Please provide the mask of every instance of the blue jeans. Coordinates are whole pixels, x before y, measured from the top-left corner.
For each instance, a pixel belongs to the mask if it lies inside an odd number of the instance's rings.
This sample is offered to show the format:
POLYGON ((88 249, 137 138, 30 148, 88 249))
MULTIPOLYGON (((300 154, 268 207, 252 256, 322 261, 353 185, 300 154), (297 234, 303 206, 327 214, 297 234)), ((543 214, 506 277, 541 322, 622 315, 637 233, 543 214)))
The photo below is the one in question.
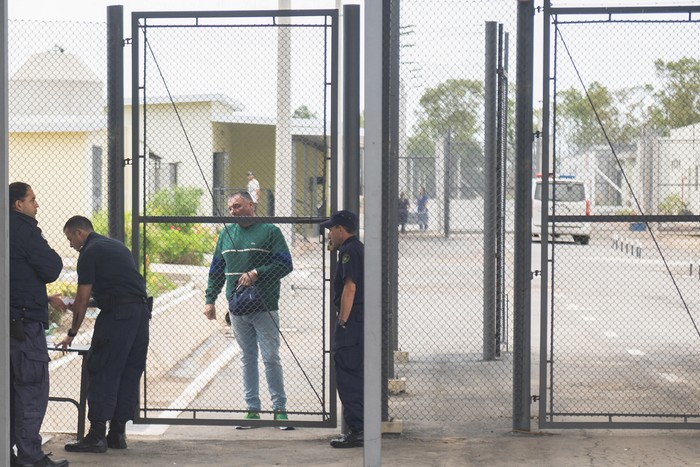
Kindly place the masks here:
POLYGON ((233 332, 242 352, 242 363, 244 390, 244 397, 249 411, 260 411, 258 357, 258 346, 262 355, 265 368, 266 378, 273 406, 273 411, 285 411, 286 405, 286 396, 284 388, 283 373, 279 355, 280 338, 279 333, 279 314, 277 310, 273 310, 238 316, 231 315, 231 324, 233 332))

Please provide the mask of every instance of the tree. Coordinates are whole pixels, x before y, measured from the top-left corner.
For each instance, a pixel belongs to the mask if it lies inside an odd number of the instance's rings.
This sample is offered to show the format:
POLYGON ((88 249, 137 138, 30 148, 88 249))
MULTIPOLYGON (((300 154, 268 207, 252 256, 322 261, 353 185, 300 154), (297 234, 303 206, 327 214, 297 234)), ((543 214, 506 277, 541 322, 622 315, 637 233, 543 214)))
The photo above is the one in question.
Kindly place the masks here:
POLYGON ((657 103, 651 108, 651 122, 658 128, 666 133, 668 129, 683 127, 700 122, 700 59, 686 57, 675 61, 664 62, 663 60, 655 60, 655 66, 657 74, 664 84, 663 88, 656 94, 657 103))
POLYGON ((419 113, 420 120, 417 126, 437 141, 441 139, 449 130, 457 141, 468 141, 474 138, 480 129, 480 118, 484 95, 482 83, 476 80, 458 79, 450 79, 432 88, 428 88, 419 101, 422 109, 419 113))
POLYGON ((302 105, 294 110, 292 117, 300 119, 313 119, 317 118, 317 114, 309 109, 307 105, 302 105))
POLYGON ((598 82, 592 82, 587 89, 587 93, 571 88, 560 92, 557 98, 556 114, 558 131, 568 135, 568 139, 576 149, 584 149, 592 146, 608 144, 606 136, 616 145, 629 143, 635 140, 643 131, 646 116, 645 109, 651 89, 650 85, 633 87, 612 91, 598 82))
POLYGON ((480 131, 483 112, 483 101, 484 97, 483 86, 480 81, 464 79, 450 79, 432 88, 428 88, 421 97, 419 101, 421 108, 418 113, 419 120, 414 129, 414 134, 408 139, 407 156, 414 161, 414 191, 420 184, 424 185, 428 193, 435 193, 435 144, 442 144, 443 139, 449 132, 451 139, 449 161, 453 164, 452 183, 459 185, 451 188, 451 192, 463 191, 463 187, 468 186, 470 195, 484 185, 474 178, 483 174, 483 150, 476 137, 480 131))

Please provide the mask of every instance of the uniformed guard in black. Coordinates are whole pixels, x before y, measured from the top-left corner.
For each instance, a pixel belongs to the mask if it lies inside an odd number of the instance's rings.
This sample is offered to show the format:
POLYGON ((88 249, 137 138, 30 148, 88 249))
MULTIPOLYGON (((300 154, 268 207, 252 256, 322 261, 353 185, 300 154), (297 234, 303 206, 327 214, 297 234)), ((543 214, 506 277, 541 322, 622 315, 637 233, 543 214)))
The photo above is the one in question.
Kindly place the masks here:
POLYGON ((364 410, 364 370, 363 366, 364 346, 364 246, 355 235, 358 226, 357 215, 348 211, 338 211, 327 221, 320 225, 324 228, 330 229, 328 235, 331 248, 338 250, 338 259, 334 282, 334 303, 338 311, 332 347, 336 373, 337 390, 343 405, 343 415, 349 428, 348 432, 331 441, 331 446, 335 448, 347 448, 363 446, 364 410))
POLYGON ((93 297, 101 311, 96 319, 91 346, 87 357, 88 383, 88 418, 91 423, 90 431, 83 440, 66 445, 65 449, 72 452, 105 452, 107 448, 120 449, 126 448, 124 429, 127 422, 133 418, 138 402, 139 382, 145 367, 149 337, 149 323, 150 315, 144 279, 139 273, 130 251, 120 242, 95 233, 89 220, 81 216, 75 216, 67 221, 64 231, 72 247, 80 252, 77 265, 78 288, 74 303, 69 307, 74 313, 73 322, 67 337, 59 344, 65 348, 71 344, 82 323, 89 300, 93 297), (105 437, 107 421, 110 421, 110 433, 105 437))
MULTIPOLYGON (((48 301, 45 284, 55 281, 59 276, 63 266, 62 259, 48 244, 42 234, 35 217, 39 206, 32 188, 24 182, 15 182, 9 185, 10 210, 9 221, 10 287, 10 327, 11 331, 10 350, 10 445, 17 448, 17 455, 11 454, 13 465, 66 467, 70 464, 65 460, 53 460, 42 452, 40 430, 48 404, 49 391, 48 350, 44 331, 48 326, 48 301)), ((65 308, 60 299, 51 302, 61 308, 65 308)))

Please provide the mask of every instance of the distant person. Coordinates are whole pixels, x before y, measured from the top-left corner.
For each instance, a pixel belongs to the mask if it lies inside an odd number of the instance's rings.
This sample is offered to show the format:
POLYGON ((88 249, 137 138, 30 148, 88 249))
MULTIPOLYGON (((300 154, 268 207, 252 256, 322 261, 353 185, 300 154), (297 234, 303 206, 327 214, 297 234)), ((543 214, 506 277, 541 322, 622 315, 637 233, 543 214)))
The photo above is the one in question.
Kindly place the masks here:
POLYGON ((144 279, 140 274, 130 250, 121 242, 96 233, 90 220, 82 216, 73 216, 66 223, 63 230, 72 248, 79 251, 77 263, 78 288, 72 305, 67 306, 73 313, 72 323, 67 335, 59 345, 64 349, 71 345, 81 326, 91 297, 101 310, 95 321, 90 349, 86 358, 89 432, 82 440, 65 445, 65 450, 71 452, 103 453, 109 449, 126 449, 125 424, 133 418, 138 406, 140 378, 145 368, 149 339, 150 308, 144 279), (109 434, 105 433, 109 421, 109 434))
POLYGON ((283 371, 279 355, 280 338, 279 321, 279 303, 281 279, 293 270, 292 258, 285 239, 279 228, 271 224, 253 222, 244 218, 255 216, 251 195, 247 192, 242 191, 232 195, 228 200, 228 213, 238 218, 235 223, 226 225, 219 236, 209 271, 205 300, 204 315, 211 320, 216 319, 215 300, 226 282, 226 298, 231 302, 237 289, 255 286, 263 300, 265 309, 256 310, 252 313, 238 315, 231 313, 232 330, 242 353, 243 390, 247 409, 244 420, 260 420, 260 409, 258 355, 262 355, 268 387, 271 399, 274 420, 287 421, 286 405, 287 399, 284 386, 283 371))
POLYGON ((410 202, 406 197, 404 192, 401 192, 398 203, 398 209, 399 223, 401 227, 401 232, 403 233, 405 232, 405 228, 407 221, 410 202))
POLYGON ((363 446, 364 440, 364 284, 364 245, 356 235, 358 228, 358 220, 356 215, 350 211, 342 210, 333 214, 329 220, 321 223, 321 227, 328 230, 328 237, 330 249, 338 251, 338 258, 334 281, 334 303, 337 313, 332 350, 332 357, 335 364, 337 390, 343 406, 343 416, 349 428, 348 432, 330 441, 333 448, 349 448, 363 446))
POLYGON ((247 192, 249 193, 252 200, 255 214, 257 212, 257 208, 259 203, 260 195, 260 183, 255 177, 252 171, 248 171, 247 174, 248 183, 247 186, 247 192))
POLYGON ((42 439, 40 432, 48 404, 49 394, 49 358, 45 331, 48 327, 48 303, 63 310, 67 308, 58 296, 47 297, 46 284, 53 282, 58 278, 63 267, 62 259, 48 244, 38 226, 36 215, 39 206, 31 186, 21 181, 9 184, 9 257, 10 353, 9 357, 10 369, 10 448, 16 447, 17 455, 10 453, 11 466, 54 467, 68 467, 68 460, 53 460, 42 451, 42 439))
POLYGON ((428 226, 428 197, 423 186, 421 186, 416 200, 416 204, 418 216, 420 230, 427 230, 428 226))

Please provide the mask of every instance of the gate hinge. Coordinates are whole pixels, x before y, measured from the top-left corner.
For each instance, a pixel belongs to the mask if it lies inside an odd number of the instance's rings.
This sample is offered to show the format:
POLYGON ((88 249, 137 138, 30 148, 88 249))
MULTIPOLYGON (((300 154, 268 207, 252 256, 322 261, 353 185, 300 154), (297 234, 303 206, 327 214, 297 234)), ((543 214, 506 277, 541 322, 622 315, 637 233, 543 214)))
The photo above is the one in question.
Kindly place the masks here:
POLYGON ((542 272, 540 271, 542 270, 536 270, 532 272, 533 277, 540 276, 542 272))
POLYGON ((123 43, 126 47, 126 45, 131 45, 132 41, 132 39, 130 38, 124 38, 123 43))
POLYGON ((124 166, 128 166, 132 164, 132 159, 130 158, 125 158, 124 161, 124 166))
POLYGON ((532 402, 538 402, 540 398, 540 396, 538 395, 533 395, 531 396, 532 402))

